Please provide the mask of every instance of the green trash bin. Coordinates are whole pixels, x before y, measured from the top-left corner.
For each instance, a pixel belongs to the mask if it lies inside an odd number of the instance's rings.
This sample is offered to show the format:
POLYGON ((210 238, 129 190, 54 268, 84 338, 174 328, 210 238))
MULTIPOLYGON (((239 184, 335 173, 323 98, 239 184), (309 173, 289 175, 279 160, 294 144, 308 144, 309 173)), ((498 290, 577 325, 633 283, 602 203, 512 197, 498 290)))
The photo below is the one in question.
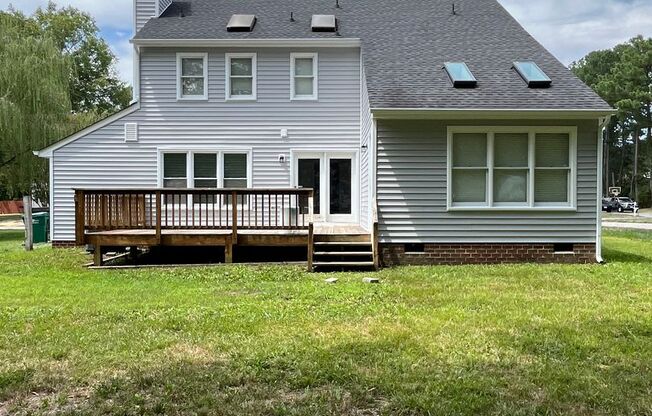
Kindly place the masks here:
POLYGON ((34 243, 44 243, 48 241, 49 221, 49 212, 42 212, 32 214, 33 240, 34 243))

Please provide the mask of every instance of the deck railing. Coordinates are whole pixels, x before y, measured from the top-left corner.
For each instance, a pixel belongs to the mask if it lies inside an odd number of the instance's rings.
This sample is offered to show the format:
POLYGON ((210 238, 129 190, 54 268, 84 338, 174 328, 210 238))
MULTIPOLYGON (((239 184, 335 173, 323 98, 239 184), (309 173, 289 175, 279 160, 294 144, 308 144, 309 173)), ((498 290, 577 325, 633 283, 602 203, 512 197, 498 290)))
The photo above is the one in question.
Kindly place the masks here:
POLYGON ((238 229, 275 230, 295 230, 308 229, 312 222, 313 212, 313 190, 302 188, 280 189, 181 189, 159 188, 155 189, 75 189, 76 225, 76 239, 78 244, 83 244, 86 231, 107 231, 125 229, 146 229, 155 230, 159 238, 162 229, 209 229, 231 230, 235 238, 238 229))

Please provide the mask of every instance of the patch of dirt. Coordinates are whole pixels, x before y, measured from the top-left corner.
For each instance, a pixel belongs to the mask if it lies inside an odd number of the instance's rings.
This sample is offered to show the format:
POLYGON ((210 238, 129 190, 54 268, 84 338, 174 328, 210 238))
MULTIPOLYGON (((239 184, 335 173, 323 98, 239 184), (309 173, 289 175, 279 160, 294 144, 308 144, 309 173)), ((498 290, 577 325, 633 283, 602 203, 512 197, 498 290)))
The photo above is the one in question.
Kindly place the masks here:
POLYGON ((227 362, 229 357, 225 354, 215 354, 208 350, 198 345, 187 343, 179 343, 166 348, 164 354, 176 361, 187 361, 198 364, 206 364, 218 362, 227 362))
POLYGON ((70 412, 73 412, 87 403, 91 395, 92 387, 78 387, 66 393, 58 392, 33 392, 26 396, 14 399, 0 404, 0 416, 11 416, 30 415, 36 413, 44 415, 53 415, 70 412))

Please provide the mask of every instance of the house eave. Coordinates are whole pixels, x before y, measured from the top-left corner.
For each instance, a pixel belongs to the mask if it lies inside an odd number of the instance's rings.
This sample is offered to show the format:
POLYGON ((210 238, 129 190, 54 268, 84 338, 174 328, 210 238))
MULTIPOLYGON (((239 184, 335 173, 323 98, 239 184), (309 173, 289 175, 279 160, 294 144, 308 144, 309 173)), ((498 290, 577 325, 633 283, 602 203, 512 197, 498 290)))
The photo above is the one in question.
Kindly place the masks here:
POLYGON ((254 47, 258 48, 275 47, 360 47, 361 43, 360 38, 341 38, 337 39, 309 38, 259 39, 144 39, 134 38, 129 41, 138 47, 254 47))
POLYGON ((371 111, 375 119, 465 119, 469 118, 476 119, 564 119, 595 119, 608 116, 614 114, 616 110, 610 109, 466 109, 402 108, 372 108, 371 111))

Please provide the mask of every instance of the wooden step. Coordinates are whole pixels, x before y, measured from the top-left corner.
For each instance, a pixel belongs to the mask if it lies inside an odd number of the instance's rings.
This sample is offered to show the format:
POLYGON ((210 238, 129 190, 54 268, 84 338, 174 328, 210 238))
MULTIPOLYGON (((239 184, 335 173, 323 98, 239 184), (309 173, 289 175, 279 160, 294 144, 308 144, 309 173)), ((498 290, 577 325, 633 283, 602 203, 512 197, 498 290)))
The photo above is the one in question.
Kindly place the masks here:
POLYGON ((314 234, 314 242, 364 242, 371 243, 371 238, 370 234, 314 234))
POLYGON ((336 262, 314 262, 313 265, 315 267, 373 267, 375 262, 371 261, 349 261, 351 262, 345 261, 340 261, 336 262))
POLYGON ((328 252, 314 252, 313 256, 371 256, 374 254, 371 252, 354 252, 348 251, 344 252, 330 251, 328 252))
POLYGON ((314 244, 316 246, 371 246, 371 242, 362 242, 340 241, 334 242, 332 241, 315 241, 314 244))

